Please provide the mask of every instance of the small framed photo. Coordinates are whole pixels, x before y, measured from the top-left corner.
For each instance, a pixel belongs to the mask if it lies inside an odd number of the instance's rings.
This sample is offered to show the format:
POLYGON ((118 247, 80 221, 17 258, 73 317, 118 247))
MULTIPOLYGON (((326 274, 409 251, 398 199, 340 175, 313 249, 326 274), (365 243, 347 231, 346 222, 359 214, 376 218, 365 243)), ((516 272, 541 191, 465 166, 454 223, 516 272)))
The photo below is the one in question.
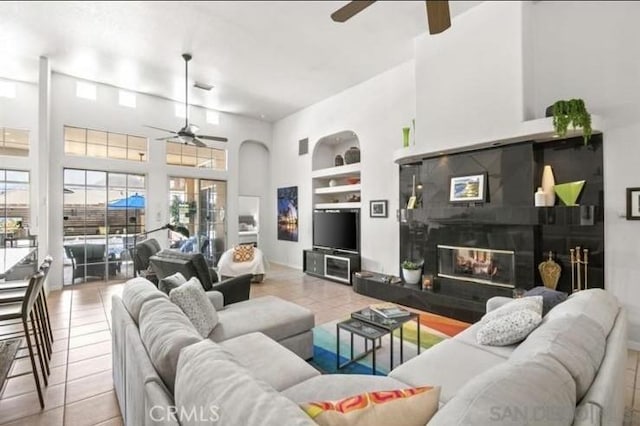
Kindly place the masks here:
POLYGON ((460 202, 484 202, 486 199, 486 173, 479 173, 479 174, 460 176, 451 177, 450 182, 450 196, 449 201, 453 203, 460 202))
POLYGON ((388 200, 371 200, 370 203, 370 217, 375 218, 375 217, 384 218, 388 217, 388 200))
POLYGON ((640 186, 635 188, 626 188, 626 216, 627 220, 640 220, 640 186))

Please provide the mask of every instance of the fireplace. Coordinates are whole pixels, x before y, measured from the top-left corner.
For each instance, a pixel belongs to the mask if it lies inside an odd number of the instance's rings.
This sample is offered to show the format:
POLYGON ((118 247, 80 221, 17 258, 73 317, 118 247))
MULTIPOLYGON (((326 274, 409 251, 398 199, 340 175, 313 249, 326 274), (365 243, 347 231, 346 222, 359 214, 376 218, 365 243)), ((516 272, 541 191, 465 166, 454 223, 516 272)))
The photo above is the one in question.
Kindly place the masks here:
POLYGON ((442 245, 437 245, 438 259, 438 276, 455 280, 505 287, 515 288, 515 252, 508 250, 499 250, 471 247, 465 247, 442 245))

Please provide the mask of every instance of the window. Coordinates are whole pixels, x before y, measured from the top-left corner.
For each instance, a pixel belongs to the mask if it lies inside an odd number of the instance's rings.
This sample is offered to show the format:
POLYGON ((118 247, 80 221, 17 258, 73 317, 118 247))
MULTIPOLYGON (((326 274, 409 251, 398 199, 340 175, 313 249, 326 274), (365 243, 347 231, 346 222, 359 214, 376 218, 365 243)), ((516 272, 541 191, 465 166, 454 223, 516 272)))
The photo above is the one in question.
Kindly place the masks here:
POLYGON ((206 168, 223 171, 227 169, 227 150, 205 147, 197 147, 177 142, 172 142, 168 141, 166 148, 166 164, 171 165, 184 166, 191 167, 206 168))
POLYGON ((135 93, 122 90, 119 90, 119 104, 126 107, 135 108, 136 106, 136 95, 135 93))
POLYGON ((17 156, 25 157, 29 155, 29 130, 24 130, 8 128, 0 128, 0 155, 17 156))
POLYGON ((97 90, 95 85, 90 83, 82 82, 76 82, 76 97, 92 100, 96 100, 96 94, 97 90))
POLYGON ((16 85, 14 82, 4 81, 0 81, 0 97, 11 98, 16 98, 16 85))
POLYGON ((10 170, 0 169, 0 239, 2 243, 1 247, 4 247, 5 238, 19 236, 20 233, 27 233, 30 226, 29 180, 29 172, 23 171, 10 170))
POLYGON ((148 146, 147 138, 136 136, 74 127, 68 126, 64 126, 65 154, 69 155, 84 156, 96 158, 105 158, 136 161, 146 161, 148 146))

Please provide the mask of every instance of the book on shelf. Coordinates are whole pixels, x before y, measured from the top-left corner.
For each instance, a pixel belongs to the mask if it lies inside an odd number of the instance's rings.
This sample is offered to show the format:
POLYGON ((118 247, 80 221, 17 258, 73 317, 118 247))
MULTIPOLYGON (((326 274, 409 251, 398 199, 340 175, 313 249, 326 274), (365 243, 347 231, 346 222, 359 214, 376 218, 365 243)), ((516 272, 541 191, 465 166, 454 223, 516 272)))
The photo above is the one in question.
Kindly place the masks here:
POLYGON ((395 318, 409 316, 410 312, 398 306, 391 303, 382 303, 378 304, 374 304, 369 306, 371 310, 386 318, 395 318))

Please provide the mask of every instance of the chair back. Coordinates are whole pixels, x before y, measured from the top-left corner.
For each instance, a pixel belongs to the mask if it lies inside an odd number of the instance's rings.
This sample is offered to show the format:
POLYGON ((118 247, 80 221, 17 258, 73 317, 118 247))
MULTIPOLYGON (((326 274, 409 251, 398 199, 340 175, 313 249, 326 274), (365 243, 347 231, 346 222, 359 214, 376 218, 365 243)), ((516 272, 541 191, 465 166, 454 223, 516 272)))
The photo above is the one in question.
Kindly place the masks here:
POLYGON ((154 255, 159 252, 161 248, 157 240, 153 238, 151 238, 139 243, 134 247, 133 254, 134 268, 136 272, 143 271, 149 268, 150 263, 149 262, 150 257, 154 255))
POLYGON ((31 277, 26 291, 25 296, 22 302, 22 313, 23 319, 27 319, 28 316, 32 309, 37 297, 41 290, 43 284, 43 280, 45 275, 43 271, 39 271, 31 277))

